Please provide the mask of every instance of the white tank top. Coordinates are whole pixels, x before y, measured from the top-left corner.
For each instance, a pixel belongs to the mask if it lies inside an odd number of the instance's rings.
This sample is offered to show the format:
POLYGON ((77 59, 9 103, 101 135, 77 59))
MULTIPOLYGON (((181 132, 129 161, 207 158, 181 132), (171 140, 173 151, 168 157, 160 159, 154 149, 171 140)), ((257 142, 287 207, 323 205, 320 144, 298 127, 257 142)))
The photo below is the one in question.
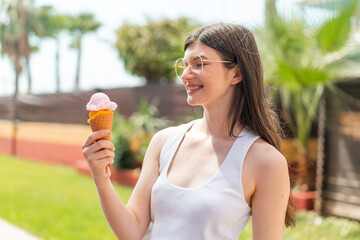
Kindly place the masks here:
POLYGON ((160 165, 160 174, 152 189, 151 196, 151 214, 152 228, 148 239, 155 240, 187 240, 191 239, 198 240, 237 240, 240 234, 248 221, 251 214, 251 209, 245 200, 242 185, 242 168, 245 155, 252 144, 259 136, 244 128, 232 145, 226 157, 213 177, 204 184, 200 186, 192 188, 186 188, 175 185, 169 182, 167 177, 168 169, 175 154, 185 134, 195 122, 193 122, 176 127, 174 131, 169 137, 164 146, 161 152, 159 161, 160 165))

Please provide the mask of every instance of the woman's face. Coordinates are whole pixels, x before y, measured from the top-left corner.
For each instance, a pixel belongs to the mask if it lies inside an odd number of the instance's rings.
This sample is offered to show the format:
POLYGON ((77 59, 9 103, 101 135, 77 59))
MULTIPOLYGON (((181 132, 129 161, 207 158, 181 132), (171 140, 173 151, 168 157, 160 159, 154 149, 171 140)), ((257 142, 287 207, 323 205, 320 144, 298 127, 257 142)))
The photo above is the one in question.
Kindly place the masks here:
POLYGON ((234 85, 240 81, 242 81, 236 78, 236 66, 232 69, 225 68, 225 66, 220 61, 222 61, 220 54, 215 50, 200 42, 196 41, 188 46, 185 52, 184 59, 187 63, 192 59, 196 59, 199 55, 203 60, 203 68, 201 74, 197 76, 190 71, 189 66, 184 72, 182 76, 182 80, 188 94, 187 103, 192 106, 201 105, 204 107, 209 107, 215 105, 230 103, 231 101, 234 89, 234 85))

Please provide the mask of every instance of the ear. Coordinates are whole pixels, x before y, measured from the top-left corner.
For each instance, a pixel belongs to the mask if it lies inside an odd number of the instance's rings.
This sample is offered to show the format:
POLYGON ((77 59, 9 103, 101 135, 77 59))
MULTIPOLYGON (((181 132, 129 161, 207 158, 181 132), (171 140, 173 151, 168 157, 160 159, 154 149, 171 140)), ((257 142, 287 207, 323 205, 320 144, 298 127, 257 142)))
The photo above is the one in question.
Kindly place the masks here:
POLYGON ((240 69, 236 66, 234 73, 234 74, 230 83, 231 85, 235 85, 242 81, 242 77, 240 71, 240 69))

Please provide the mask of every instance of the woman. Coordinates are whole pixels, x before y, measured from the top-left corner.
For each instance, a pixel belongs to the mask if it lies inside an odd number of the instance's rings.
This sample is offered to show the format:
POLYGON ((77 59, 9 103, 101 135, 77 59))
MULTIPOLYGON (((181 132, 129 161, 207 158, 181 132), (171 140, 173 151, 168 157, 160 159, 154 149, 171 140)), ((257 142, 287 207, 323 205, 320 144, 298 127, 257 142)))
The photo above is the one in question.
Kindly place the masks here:
POLYGON ((113 163, 114 147, 110 141, 98 140, 109 133, 105 130, 92 133, 84 143, 83 148, 97 188, 104 213, 108 222, 118 239, 142 239, 150 223, 153 223, 150 239, 237 239, 252 214, 253 239, 282 239, 284 223, 288 226, 295 226, 295 215, 291 203, 289 204, 290 187, 287 162, 279 151, 280 129, 277 117, 270 109, 264 95, 263 74, 260 58, 253 35, 244 27, 231 24, 215 24, 196 29, 186 40, 184 58, 176 61, 175 67, 177 75, 183 83, 187 92, 187 103, 193 106, 198 105, 203 107, 203 118, 180 126, 167 128, 156 133, 150 143, 144 159, 141 175, 127 205, 120 200, 109 179, 110 174, 104 171, 106 166, 113 163))

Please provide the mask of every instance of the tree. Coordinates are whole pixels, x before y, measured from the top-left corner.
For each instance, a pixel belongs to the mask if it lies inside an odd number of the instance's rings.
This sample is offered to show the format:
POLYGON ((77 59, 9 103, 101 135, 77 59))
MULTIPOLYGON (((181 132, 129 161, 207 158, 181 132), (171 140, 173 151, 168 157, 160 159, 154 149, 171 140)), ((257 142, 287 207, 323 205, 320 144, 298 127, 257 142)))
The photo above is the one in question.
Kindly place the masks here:
MULTIPOLYGON (((29 13, 24 5, 23 0, 19 0, 17 1, 10 1, 12 2, 4 1, 2 2, 1 11, 1 15, 3 15, 3 18, 0 24, 1 33, 0 31, 1 54, 3 55, 6 54, 10 59, 13 65, 15 74, 15 89, 14 93, 15 99, 18 94, 19 82, 19 77, 22 72, 23 68, 24 61, 28 67, 29 66, 29 59, 31 52, 31 48, 29 42, 29 36, 28 21, 30 17, 29 13)), ((29 88, 31 87, 31 78, 29 73, 29 88)), ((33 3, 28 1, 28 5, 33 3)), ((30 70, 29 68, 28 68, 28 74, 30 70)))
POLYGON ((3 17, 1 24, 2 31, 1 36, 2 54, 7 54, 15 66, 16 84, 15 92, 18 93, 18 78, 24 68, 27 70, 28 84, 27 92, 32 92, 32 80, 30 62, 31 53, 38 51, 38 46, 34 44, 34 40, 30 46, 29 39, 35 37, 43 37, 50 28, 52 32, 56 30, 56 26, 47 26, 50 16, 48 16, 50 7, 35 8, 32 0, 16 0, 12 1, 3 1, 1 10, 3 17))
POLYGON ((80 70, 82 54, 82 42, 84 35, 88 33, 97 31, 101 24, 95 20, 94 15, 90 13, 82 13, 76 16, 72 17, 71 16, 68 20, 67 27, 70 33, 73 34, 74 39, 70 47, 71 47, 77 50, 78 54, 77 59, 77 64, 75 82, 75 91, 81 90, 80 89, 80 70))
POLYGON ((148 19, 146 25, 135 25, 125 22, 117 29, 117 36, 116 45, 120 57, 124 62, 125 69, 135 75, 145 78, 147 83, 162 82, 175 82, 174 64, 175 60, 184 55, 183 47, 184 41, 187 35, 195 28, 200 25, 195 21, 187 18, 179 18, 175 20, 165 19, 159 21, 155 21, 148 19))
POLYGON ((39 38, 52 38, 56 42, 55 65, 56 73, 55 71, 56 87, 56 92, 60 92, 60 72, 59 68, 60 62, 60 41, 59 37, 60 33, 66 29, 66 23, 69 16, 62 14, 56 13, 52 6, 42 6, 34 11, 33 17, 31 19, 30 23, 31 27, 39 38))
POLYGON ((334 89, 336 81, 345 79, 353 74, 358 68, 360 61, 360 47, 351 43, 351 20, 359 0, 352 0, 345 3, 342 9, 318 26, 314 26, 294 16, 290 19, 286 19, 278 15, 275 8, 268 8, 264 28, 261 32, 261 42, 265 71, 266 81, 275 88, 280 100, 282 109, 282 116, 298 142, 298 173, 297 184, 301 186, 301 190, 313 190, 314 186, 309 180, 309 174, 316 174, 307 172, 308 159, 307 144, 312 124, 315 119, 319 104, 324 94, 325 89, 334 89))

